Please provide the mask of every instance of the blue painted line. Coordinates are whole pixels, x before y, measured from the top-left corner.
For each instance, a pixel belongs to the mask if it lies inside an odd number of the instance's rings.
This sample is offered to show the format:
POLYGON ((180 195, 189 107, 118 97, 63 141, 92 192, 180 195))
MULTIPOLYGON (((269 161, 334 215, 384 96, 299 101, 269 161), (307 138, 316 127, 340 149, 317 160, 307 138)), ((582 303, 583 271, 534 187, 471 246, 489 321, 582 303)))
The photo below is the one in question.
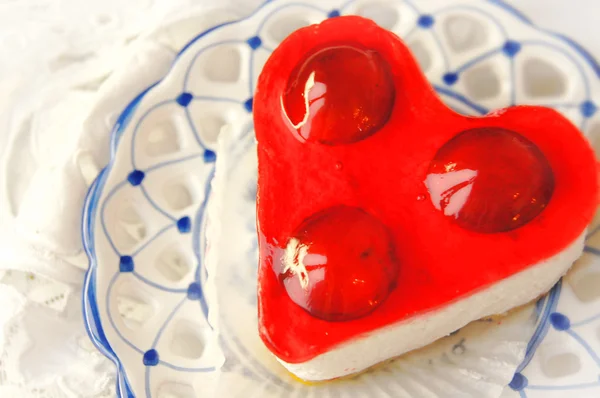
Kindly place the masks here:
POLYGON ((597 320, 600 320, 600 313, 597 314, 592 316, 581 321, 572 323, 571 326, 571 328, 575 328, 587 325, 597 320))
MULTIPOLYGON (((81 228, 85 252, 89 260, 90 264, 85 276, 83 293, 82 310, 87 333, 95 347, 114 363, 117 371, 116 392, 119 397, 135 398, 126 374, 118 357, 112 348, 107 338, 101 325, 97 299, 96 296, 95 275, 97 264, 94 254, 94 248, 93 233, 95 225, 95 217, 97 210, 100 188, 104 183, 107 177, 107 170, 105 167, 99 174, 90 187, 85 199, 84 203, 81 228)), ((113 142, 115 138, 113 135, 113 142)))
POLYGON ((151 398, 152 396, 151 388, 150 383, 150 376, 151 366, 146 366, 145 373, 145 386, 146 398, 151 398))
POLYGON ((195 282, 200 284, 201 283, 201 279, 200 277, 201 273, 201 269, 200 265, 198 265, 194 273, 194 278, 195 282))
MULTIPOLYGON (((159 83, 157 81, 149 86, 135 97, 125 108, 118 118, 111 132, 110 143, 110 160, 108 166, 109 170, 112 166, 112 161, 116 155, 116 151, 121 137, 124 130, 131 120, 136 110, 144 96, 159 83)), ((104 187, 104 181, 100 186, 104 187)))
POLYGON ((192 160, 203 157, 203 153, 198 153, 196 154, 190 155, 182 158, 166 161, 157 164, 150 167, 145 170, 145 173, 148 174, 156 170, 176 164, 191 160, 192 160))
POLYGON ((124 181, 115 186, 109 193, 106 197, 101 207, 101 213, 100 217, 101 221, 101 226, 105 236, 114 252, 120 257, 121 255, 120 251, 117 249, 115 244, 111 237, 105 222, 105 214, 106 206, 118 191, 128 183, 124 181))
POLYGON ((252 51, 250 55, 249 64, 249 69, 248 90, 249 96, 247 97, 252 98, 254 95, 254 65, 255 51, 252 51))
POLYGON ((170 221, 175 222, 177 219, 166 211, 161 207, 151 198, 143 184, 140 184, 140 188, 142 193, 145 198, 154 209, 162 215, 170 220, 170 221))
POLYGON ((527 346, 525 356, 521 364, 517 368, 516 373, 520 373, 528 366, 539 346, 547 334, 550 327, 549 319, 551 314, 555 312, 558 305, 562 286, 562 281, 559 281, 549 293, 545 308, 535 331, 527 346))
POLYGON ((540 31, 561 40, 571 47, 585 59, 595 72, 598 78, 600 78, 600 65, 596 59, 584 48, 578 43, 566 36, 537 26, 519 10, 502 0, 487 0, 490 2, 502 8, 529 25, 540 31))
POLYGON ((186 302, 188 297, 184 297, 176 306, 171 312, 163 324, 159 329, 152 344, 152 347, 154 350, 157 346, 165 330, 179 310, 186 302))
POLYGON ((411 28, 408 33, 404 35, 403 40, 407 41, 408 42, 412 36, 418 29, 416 25, 415 26, 411 28))
POLYGON ((191 367, 183 367, 174 365, 166 361, 161 360, 158 365, 164 366, 170 369, 181 372, 200 373, 214 372, 217 369, 213 366, 214 367, 199 367, 195 368, 191 367))
POLYGON ((580 128, 581 131, 585 132, 586 129, 590 119, 588 117, 584 117, 581 123, 580 128))
POLYGON ((497 54, 502 50, 501 48, 497 48, 484 53, 477 57, 467 62, 455 70, 456 73, 459 73, 493 56, 497 54))
POLYGON ((412 0, 404 0, 403 2, 419 15, 421 14, 421 12, 416 6, 412 0))
POLYGON ((202 149, 206 149, 206 148, 200 137, 200 136, 194 122, 193 122, 189 108, 185 108, 184 112, 193 134, 194 138, 197 143, 202 149))
POLYGON ((586 245, 585 247, 584 245, 584 252, 585 252, 598 256, 600 256, 600 249, 598 249, 594 247, 586 245))
POLYGON ((515 90, 516 84, 516 72, 515 68, 516 68, 514 59, 511 57, 509 61, 510 63, 510 70, 511 90, 510 94, 511 102, 511 106, 517 105, 516 104, 516 88, 515 90))
POLYGON ((115 283, 120 275, 118 271, 112 278, 109 284, 107 291, 105 300, 106 312, 110 323, 118 337, 133 350, 143 355, 144 351, 139 348, 124 336, 116 325, 116 324, 113 318, 111 310, 110 301, 112 297, 111 293, 115 283))
POLYGON ((544 104, 544 106, 554 108, 576 108, 580 106, 580 104, 578 103, 551 103, 547 104, 544 104))
POLYGON ((150 244, 152 243, 159 237, 176 226, 173 224, 171 224, 164 227, 157 232, 153 237, 149 239, 141 246, 134 252, 132 253, 132 257, 136 256, 142 251, 150 244))
POLYGON ((200 96, 194 96, 194 100, 197 101, 208 101, 212 103, 213 102, 227 102, 239 105, 243 105, 243 102, 236 99, 229 98, 223 97, 200 96))
POLYGON ((600 224, 596 226, 591 230, 593 231, 589 231, 587 235, 586 236, 586 240, 590 239, 593 235, 599 231, 600 231, 600 224))
POLYGON ((590 87, 589 80, 582 67, 576 59, 569 52, 562 48, 544 41, 538 40, 527 40, 527 41, 520 42, 524 46, 522 47, 529 46, 545 47, 561 54, 568 58, 571 62, 577 69, 580 75, 584 82, 585 96, 588 101, 590 98, 590 87))
MULTIPOLYGON (((198 58, 207 51, 214 48, 224 45, 245 45, 245 42, 241 40, 226 40, 220 42, 214 43, 208 46, 203 48, 196 53, 190 62, 184 76, 183 91, 188 92, 190 91, 189 86, 189 82, 191 71, 195 65, 198 58)), ((202 34, 194 39, 187 45, 181 50, 179 54, 174 61, 174 63, 176 62, 178 57, 195 41, 202 36, 202 34)), ((230 23, 226 23, 215 28, 231 24, 230 23)))
POLYGON ((165 100, 155 105, 150 108, 141 116, 136 125, 133 132, 132 137, 132 142, 130 150, 130 156, 133 170, 136 170, 137 168, 135 153, 137 136, 139 129, 141 125, 147 117, 157 109, 170 104, 175 103, 175 100, 165 100))
POLYGON ((550 386, 550 385, 546 386, 538 385, 528 385, 527 389, 535 390, 548 391, 564 391, 573 390, 586 389, 600 387, 600 382, 593 382, 589 383, 585 383, 569 385, 550 386))
POLYGON ((429 31, 435 41, 440 53, 442 54, 443 61, 444 63, 444 67, 445 71, 449 71, 449 62, 447 54, 443 51, 443 46, 439 37, 437 33, 434 29, 429 29, 429 31))
MULTIPOLYGON (((213 167, 207 179, 203 201, 198 210, 195 216, 192 235, 193 237, 193 251, 197 261, 198 267, 202 267, 203 261, 203 254, 200 249, 200 239, 201 229, 203 225, 202 220, 204 216, 209 198, 210 195, 212 179, 214 178, 215 168, 213 167)), ((202 290, 199 302, 203 313, 212 330, 214 325, 211 325, 208 316, 208 305, 205 297, 203 293, 203 287, 200 282, 200 286, 202 290)))
POLYGON ((526 392, 524 390, 520 390, 519 393, 520 398, 527 398, 526 392))
POLYGON ((349 6, 356 1, 354 0, 348 0, 337 9, 341 10, 339 11, 342 12, 349 6))
POLYGON ((325 15, 330 11, 325 9, 307 4, 301 3, 290 3, 276 8, 266 15, 262 21, 259 25, 255 33, 256 36, 260 36, 265 25, 270 19, 274 14, 286 8, 293 7, 298 7, 321 12, 325 15))
POLYGON ((434 89, 440 94, 442 94, 459 101, 468 106, 481 115, 486 115, 489 111, 488 109, 470 100, 464 96, 455 92, 451 90, 438 85, 433 85, 434 89))
POLYGON ((596 362, 596 363, 600 368, 600 358, 598 355, 586 341, 577 333, 571 329, 567 330, 564 331, 568 334, 584 348, 592 359, 596 362))
POLYGON ((169 288, 165 286, 152 281, 143 276, 137 272, 133 270, 132 275, 147 285, 158 290, 159 290, 171 293, 179 294, 183 294, 187 292, 187 288, 169 288))
POLYGON ((495 16, 487 12, 476 7, 466 6, 461 5, 459 6, 450 6, 437 11, 434 15, 438 15, 449 12, 458 11, 467 11, 475 13, 481 15, 485 17, 489 20, 499 29, 502 34, 504 39, 508 38, 508 34, 505 28, 499 21, 495 16))

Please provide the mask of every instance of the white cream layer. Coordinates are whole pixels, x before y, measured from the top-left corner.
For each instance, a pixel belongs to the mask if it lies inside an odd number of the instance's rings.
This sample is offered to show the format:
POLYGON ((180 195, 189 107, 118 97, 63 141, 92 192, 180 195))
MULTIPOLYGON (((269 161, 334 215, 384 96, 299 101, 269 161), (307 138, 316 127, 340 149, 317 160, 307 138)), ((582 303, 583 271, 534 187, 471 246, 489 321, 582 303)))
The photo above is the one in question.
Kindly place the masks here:
POLYGON ((568 270, 573 263, 583 252, 585 231, 566 248, 554 256, 536 264, 519 273, 500 281, 489 287, 440 309, 397 323, 344 343, 323 354, 303 363, 289 363, 279 360, 290 372, 302 379, 310 381, 328 380, 359 372, 386 360, 427 345, 463 327, 472 321, 492 315, 501 314, 511 309, 530 302, 548 291, 568 270))

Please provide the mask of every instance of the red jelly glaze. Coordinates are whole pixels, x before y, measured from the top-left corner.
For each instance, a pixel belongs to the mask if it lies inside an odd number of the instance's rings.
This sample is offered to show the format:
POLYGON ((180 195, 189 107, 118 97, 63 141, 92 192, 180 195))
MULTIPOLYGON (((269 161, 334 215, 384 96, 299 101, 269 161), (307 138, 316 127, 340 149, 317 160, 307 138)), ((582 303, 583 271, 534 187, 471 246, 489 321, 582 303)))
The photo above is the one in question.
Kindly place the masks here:
POLYGON ((383 302, 394 287, 398 269, 391 235, 385 226, 376 218, 360 209, 346 206, 336 206, 313 215, 303 223, 293 235, 286 245, 285 255, 275 258, 275 268, 279 267, 279 273, 289 297, 312 315, 325 320, 334 321, 346 321, 367 315, 383 302))
POLYGON ((506 232, 525 225, 539 215, 550 201, 554 188, 554 175, 549 163, 538 147, 520 134, 500 128, 478 128, 461 133, 442 146, 431 163, 426 181, 433 204, 462 227, 469 230, 482 233, 506 232))
POLYGON ((284 112, 293 126, 292 130, 299 140, 333 145, 352 143, 363 139, 373 134, 388 121, 395 97, 395 90, 389 66, 376 51, 348 45, 328 47, 317 51, 297 66, 290 76, 283 100, 284 112))
POLYGON ((406 47, 395 35, 360 17, 339 17, 300 30, 289 36, 267 61, 259 80, 254 102, 254 119, 258 143, 259 175, 257 210, 260 251, 258 304, 260 334, 267 347, 282 360, 291 363, 304 362, 330 350, 334 347, 371 331, 438 309, 519 272, 559 252, 580 236, 591 221, 597 204, 598 193, 595 156, 587 141, 572 123, 553 110, 539 107, 515 107, 480 118, 464 117, 447 108, 435 95, 406 47), (331 322, 314 316, 291 300, 278 275, 278 263, 288 241, 303 222, 320 211, 340 205, 358 207, 381 221, 391 234, 399 267, 395 287, 384 302, 366 316, 345 322, 331 322), (428 191, 424 184, 432 161, 443 146, 463 131, 495 127, 517 132, 535 145, 544 155, 554 173, 554 191, 545 209, 525 225, 507 232, 479 233, 463 227, 436 209, 430 200, 422 200, 428 191), (395 88, 395 100, 389 120, 374 135, 349 145, 324 145, 313 142, 300 142, 290 131, 291 126, 282 111, 281 101, 292 73, 314 50, 341 43, 374 50, 391 66, 395 88))

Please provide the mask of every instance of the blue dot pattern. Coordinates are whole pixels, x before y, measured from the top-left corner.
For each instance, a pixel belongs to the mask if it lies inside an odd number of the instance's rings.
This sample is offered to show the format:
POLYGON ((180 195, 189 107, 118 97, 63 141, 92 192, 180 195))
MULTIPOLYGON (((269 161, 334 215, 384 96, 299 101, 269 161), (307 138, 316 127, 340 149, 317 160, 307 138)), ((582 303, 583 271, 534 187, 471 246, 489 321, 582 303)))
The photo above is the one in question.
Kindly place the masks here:
POLYGON ((584 117, 589 118, 595 115, 597 111, 597 106, 591 101, 586 101, 582 103, 580 108, 581 112, 584 117))
POLYGON ((571 324, 569 318, 562 314, 557 312, 550 314, 550 321, 552 325, 556 330, 560 331, 564 331, 569 329, 571 324))
POLYGON ((509 387, 515 391, 521 391, 528 385, 528 381, 527 378, 520 373, 516 373, 513 377, 512 381, 509 383, 509 387))
POLYGON ((145 172, 138 170, 134 170, 128 175, 127 179, 129 183, 133 186, 137 186, 141 184, 145 176, 145 172))
POLYGON ((255 36, 250 38, 247 40, 248 45, 254 50, 255 50, 261 46, 262 45, 262 41, 259 36, 255 36))
POLYGON ((515 57, 521 50, 522 47, 520 43, 516 41, 511 40, 507 40, 509 41, 506 41, 502 49, 503 53, 507 56, 511 58, 515 57))
POLYGON ((213 151, 208 149, 204 151, 203 158, 205 163, 212 163, 216 161, 216 153, 213 151))
POLYGON ((339 10, 331 10, 327 15, 328 18, 332 18, 339 17, 341 15, 339 10))
POLYGON ((421 15, 418 20, 418 24, 421 28, 428 29, 432 27, 434 25, 435 21, 434 17, 430 15, 421 15))
POLYGON ((200 285, 200 284, 195 282, 195 283, 190 284, 187 291, 187 296, 189 300, 193 300, 196 301, 201 299, 202 297, 202 289, 200 285))
POLYGON ((253 106, 253 98, 249 98, 244 102, 244 106, 245 108, 248 112, 252 112, 253 106))
POLYGON ((182 233, 189 233, 191 230, 191 219, 187 216, 178 219, 177 222, 177 229, 182 233))
POLYGON ((193 99, 193 95, 190 93, 184 92, 177 97, 176 101, 179 105, 183 107, 187 107, 191 102, 193 99))
POLYGON ((146 366, 157 366, 159 363, 159 356, 158 352, 154 349, 149 349, 151 350, 146 351, 143 356, 143 364, 146 366))
POLYGON ((120 272, 125 273, 134 271, 134 262, 132 257, 127 255, 125 255, 120 257, 119 268, 120 272))
POLYGON ((457 82, 459 77, 458 74, 454 73, 447 73, 443 76, 443 80, 446 84, 450 86, 453 85, 457 82))

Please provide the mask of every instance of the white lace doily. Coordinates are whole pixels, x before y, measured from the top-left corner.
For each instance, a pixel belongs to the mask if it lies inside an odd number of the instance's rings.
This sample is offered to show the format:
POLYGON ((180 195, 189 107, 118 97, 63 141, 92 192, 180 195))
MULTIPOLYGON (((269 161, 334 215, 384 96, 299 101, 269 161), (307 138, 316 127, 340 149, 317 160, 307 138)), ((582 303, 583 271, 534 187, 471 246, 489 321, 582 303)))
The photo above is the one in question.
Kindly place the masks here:
MULTIPOLYGON (((218 1, 219 6, 234 10, 204 13, 215 0, 109 0, 101 1, 61 0, 0 0, 0 133, 0 303, 0 398, 114 397, 114 368, 89 342, 82 323, 80 291, 87 260, 81 248, 80 217, 84 194, 98 171, 107 161, 109 131, 119 111, 137 93, 166 72, 177 50, 197 32, 221 19, 249 13, 261 0, 218 1)), ((514 0, 514 4, 534 18, 536 10, 542 10, 550 22, 562 16, 557 6, 562 5, 573 20, 572 26, 584 39, 598 36, 584 27, 591 23, 578 23, 572 9, 557 0, 541 8, 539 0, 514 0)), ((581 19, 595 14, 584 9, 592 0, 579 2, 581 19)), ((546 27, 564 28, 548 22, 546 27)))
POLYGON ((0 106, 3 110, 0 114, 0 204, 0 299, 3 304, 0 316, 0 398, 115 397, 114 366, 92 346, 83 326, 80 295, 87 259, 82 249, 80 233, 81 210, 85 193, 101 167, 107 163, 109 133, 117 114, 135 94, 166 73, 178 49, 200 30, 221 20, 239 17, 252 10, 257 1, 222 2, 216 10, 210 1, 172 0, 145 0, 90 2, 74 0, 49 1, 39 0, 24 2, 0 0, 0 106))

